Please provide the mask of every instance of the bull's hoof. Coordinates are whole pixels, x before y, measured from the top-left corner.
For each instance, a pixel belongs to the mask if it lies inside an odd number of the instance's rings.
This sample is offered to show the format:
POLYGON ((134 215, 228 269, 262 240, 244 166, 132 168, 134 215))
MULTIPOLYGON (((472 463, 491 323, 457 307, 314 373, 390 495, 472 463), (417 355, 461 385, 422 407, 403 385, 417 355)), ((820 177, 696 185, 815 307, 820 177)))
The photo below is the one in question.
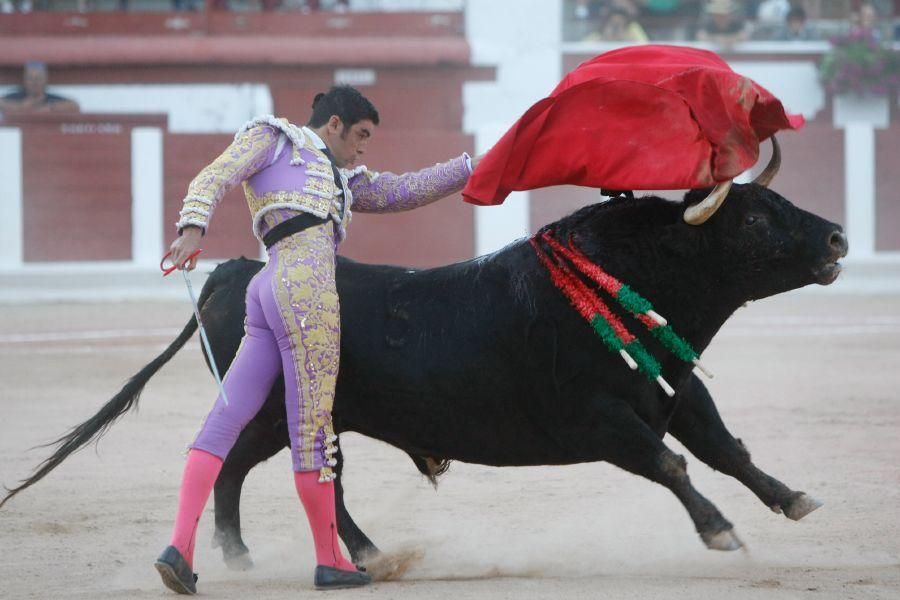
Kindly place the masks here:
POLYGON ((421 561, 424 556, 424 550, 416 547, 407 547, 388 553, 381 552, 375 555, 369 556, 364 563, 366 570, 372 577, 373 581, 394 581, 402 578, 409 568, 421 561))
POLYGON ((229 569, 237 571, 246 571, 252 569, 254 565, 253 561, 245 544, 239 539, 228 535, 217 529, 214 533, 211 546, 214 548, 222 548, 223 559, 229 569))
POLYGON ((223 554, 224 560, 228 569, 236 571, 246 571, 250 570, 255 566, 249 552, 234 555, 230 554, 223 554))
POLYGON ((713 533, 702 533, 701 538, 709 549, 724 551, 734 551, 740 549, 744 545, 734 532, 733 529, 713 533))
POLYGON ((784 513, 789 519, 797 521, 801 519, 810 513, 823 506, 822 502, 806 494, 802 493, 792 501, 788 506, 784 507, 784 513))
POLYGON ((780 505, 776 504, 769 507, 772 512, 776 514, 782 514, 783 512, 780 505))

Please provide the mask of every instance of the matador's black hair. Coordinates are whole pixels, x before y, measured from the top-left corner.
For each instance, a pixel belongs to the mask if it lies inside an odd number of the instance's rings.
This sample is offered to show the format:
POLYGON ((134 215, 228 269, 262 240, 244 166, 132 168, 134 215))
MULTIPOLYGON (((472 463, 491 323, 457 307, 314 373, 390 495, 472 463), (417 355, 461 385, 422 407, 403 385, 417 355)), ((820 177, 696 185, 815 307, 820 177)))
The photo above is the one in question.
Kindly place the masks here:
POLYGON ((315 96, 312 106, 313 110, 312 114, 307 125, 313 129, 326 124, 332 115, 337 115, 345 127, 350 127, 360 121, 367 119, 372 121, 375 125, 379 125, 379 115, 372 103, 356 89, 348 85, 333 86, 327 93, 320 93, 315 96))

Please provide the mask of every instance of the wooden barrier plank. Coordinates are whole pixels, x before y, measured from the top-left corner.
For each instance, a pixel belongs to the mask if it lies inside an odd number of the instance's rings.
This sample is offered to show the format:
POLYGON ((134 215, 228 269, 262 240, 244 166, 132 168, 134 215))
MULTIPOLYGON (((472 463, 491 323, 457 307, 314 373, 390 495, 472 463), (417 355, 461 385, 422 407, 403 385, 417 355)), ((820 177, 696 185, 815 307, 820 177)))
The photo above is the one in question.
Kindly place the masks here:
POLYGON ((900 148, 900 126, 895 123, 890 129, 875 131, 876 150, 876 251, 900 251, 900 190, 900 160, 897 153, 900 148))
MULTIPOLYGON (((164 138, 164 230, 166 248, 176 237, 175 223, 179 220, 179 213, 190 182, 204 167, 215 159, 233 141, 233 135, 203 134, 166 134, 164 138)), ((209 234, 203 239, 204 259, 222 259, 243 256, 256 259, 259 255, 258 242, 251 232, 251 221, 242 188, 238 186, 225 196, 213 213, 209 234)))
POLYGON ((26 263, 53 261, 127 260, 131 258, 130 128, 118 134, 87 133, 74 135, 24 128, 23 133, 23 189, 24 259, 26 263))

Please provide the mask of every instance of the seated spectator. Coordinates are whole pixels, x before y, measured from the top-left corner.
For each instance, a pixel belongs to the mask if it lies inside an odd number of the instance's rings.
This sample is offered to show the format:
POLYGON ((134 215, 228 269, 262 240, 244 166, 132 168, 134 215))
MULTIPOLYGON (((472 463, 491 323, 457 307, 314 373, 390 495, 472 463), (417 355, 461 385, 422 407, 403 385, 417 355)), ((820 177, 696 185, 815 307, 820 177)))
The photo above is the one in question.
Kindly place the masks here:
POLYGON ((17 3, 13 0, 0 0, 0 13, 15 13, 17 9, 16 3, 18 6, 18 12, 27 13, 31 12, 33 7, 32 0, 18 0, 17 3))
POLYGON ((710 0, 705 7, 705 13, 701 18, 696 34, 696 40, 711 42, 727 48, 749 39, 750 33, 749 24, 741 13, 741 6, 733 0, 710 0))
MULTIPOLYGON (((296 0, 293 2, 288 2, 286 10, 299 10, 305 13, 316 12, 324 9, 323 8, 338 12, 345 12, 350 9, 350 4, 349 0, 336 0, 326 1, 324 7, 321 0, 296 0)), ((270 12, 280 10, 285 7, 285 0, 258 0, 260 12, 270 12)), ((210 10, 221 11, 225 11, 230 10, 229 0, 209 0, 208 5, 210 10)), ((172 0, 175 2, 198 1, 200 0, 172 0)))
POLYGON ((172 0, 173 10, 185 12, 200 12, 204 5, 204 0, 172 0))
POLYGON ((274 11, 280 9, 283 3, 283 0, 260 0, 260 10, 264 12, 269 12, 274 11))
POLYGON ((601 0, 575 0, 574 9, 574 19, 581 20, 595 19, 601 16, 601 14, 607 3, 601 0))
POLYGON ((643 0, 642 7, 645 12, 649 14, 672 14, 677 12, 681 3, 679 0, 643 0))
POLYGON ((638 43, 645 43, 649 41, 647 34, 641 26, 627 10, 618 7, 610 9, 601 27, 596 31, 586 36, 585 40, 590 41, 600 40, 605 41, 616 41, 638 43))
POLYGON ((0 97, 0 113, 46 112, 76 112, 80 109, 75 102, 64 97, 49 93, 46 90, 48 75, 46 64, 38 62, 32 62, 25 65, 23 76, 23 87, 0 97))
POLYGON ((875 6, 869 2, 863 2, 857 11, 852 15, 851 20, 853 24, 852 31, 853 34, 868 37, 880 42, 882 39, 882 33, 878 25, 877 12, 875 6))
POLYGON ((774 26, 778 26, 784 24, 788 14, 792 7, 790 0, 763 0, 758 7, 756 15, 757 20, 760 24, 774 26))
POLYGON ((640 11, 639 16, 641 25, 647 33, 648 37, 654 40, 671 41, 694 39, 697 22, 702 10, 704 0, 642 0, 638 4, 640 11))
POLYGON ((639 13, 638 8, 633 0, 575 0, 574 7, 574 16, 576 20, 601 20, 606 18, 612 9, 620 9, 626 11, 629 15, 635 16, 639 13))
MULTIPOLYGON (((334 0, 331 4, 330 9, 338 12, 343 12, 349 10, 349 0, 334 0)), ((314 11, 322 10, 321 0, 305 0, 305 5, 309 10, 314 11)))
POLYGON ((787 14, 785 22, 781 28, 777 30, 773 38, 778 41, 807 41, 819 39, 816 31, 811 27, 807 21, 807 16, 805 10, 799 6, 794 6, 787 14))
POLYGON ((643 16, 667 16, 698 17, 701 12, 701 6, 706 3, 701 0, 640 0, 639 5, 640 11, 643 16))

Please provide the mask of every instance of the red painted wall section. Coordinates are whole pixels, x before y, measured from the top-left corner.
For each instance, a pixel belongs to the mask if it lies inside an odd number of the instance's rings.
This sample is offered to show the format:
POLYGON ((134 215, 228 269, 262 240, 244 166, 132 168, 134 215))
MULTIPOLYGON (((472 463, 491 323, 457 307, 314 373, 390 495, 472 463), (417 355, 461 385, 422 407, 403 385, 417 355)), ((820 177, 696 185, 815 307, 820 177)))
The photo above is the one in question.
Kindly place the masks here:
MULTIPOLYGON (((421 69, 387 69, 376 70, 377 83, 372 86, 358 86, 361 92, 370 99, 378 111, 382 130, 438 130, 461 131, 463 118, 462 85, 471 78, 466 70, 447 68, 421 69)), ((289 118, 296 123, 306 123, 311 111, 312 101, 316 94, 327 90, 334 83, 334 70, 321 73, 311 73, 294 81, 272 83, 271 88, 276 113, 289 118)))
POLYGON ((130 260, 131 256, 131 128, 108 129, 106 133, 61 133, 58 123, 46 127, 38 126, 23 127, 22 144, 23 184, 24 260, 29 263, 54 261, 130 260))
MULTIPOLYGON (((844 199, 845 176, 844 171, 844 131, 834 129, 829 121, 819 120, 807 123, 799 132, 789 132, 778 136, 782 151, 782 167, 770 186, 796 206, 841 225, 845 224, 844 199)), ((753 173, 760 172, 769 160, 771 145, 765 142, 760 161, 753 173)))
POLYGON ((888 130, 876 130, 876 251, 900 251, 900 126, 896 125, 888 130))

